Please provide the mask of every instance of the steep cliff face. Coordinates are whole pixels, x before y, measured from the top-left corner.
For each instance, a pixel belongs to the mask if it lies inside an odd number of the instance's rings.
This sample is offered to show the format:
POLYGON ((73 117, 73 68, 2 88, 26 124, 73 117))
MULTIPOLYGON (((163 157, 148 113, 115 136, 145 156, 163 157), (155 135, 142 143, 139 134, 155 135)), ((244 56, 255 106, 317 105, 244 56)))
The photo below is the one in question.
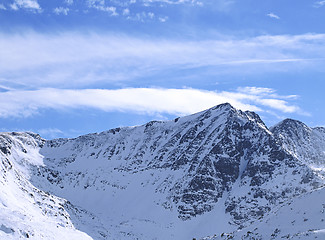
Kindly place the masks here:
POLYGON ((290 119, 286 119, 274 127, 273 126, 272 131, 284 149, 292 155, 296 157, 299 161, 313 168, 314 172, 320 176, 320 177, 324 178, 325 174, 323 167, 325 163, 325 128, 321 127, 311 128, 307 126, 303 123, 299 121, 290 119))
POLYGON ((15 163, 21 170, 26 178, 38 188, 70 201, 64 206, 77 227, 95 239, 137 239, 185 239, 244 228, 257 220, 262 219, 280 205, 292 198, 317 189, 323 185, 324 181, 319 169, 323 166, 323 152, 325 144, 324 129, 320 128, 311 129, 301 123, 297 125, 288 124, 284 121, 270 131, 256 113, 236 110, 230 104, 223 104, 196 114, 163 122, 150 122, 142 126, 114 129, 97 134, 91 134, 72 139, 60 139, 44 141, 37 135, 29 134, 22 148, 2 140, 0 148, 4 157, 13 149, 20 154, 14 156, 15 163), (33 146, 34 151, 28 150, 24 151, 24 145, 33 146), (24 163, 25 154, 30 160, 24 163))

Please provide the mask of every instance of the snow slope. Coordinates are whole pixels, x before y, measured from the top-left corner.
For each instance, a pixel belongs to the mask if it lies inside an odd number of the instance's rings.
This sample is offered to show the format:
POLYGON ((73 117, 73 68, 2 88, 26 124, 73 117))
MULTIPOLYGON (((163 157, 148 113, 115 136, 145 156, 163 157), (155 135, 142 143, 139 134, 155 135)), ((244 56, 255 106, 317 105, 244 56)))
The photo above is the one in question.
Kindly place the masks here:
POLYGON ((43 145, 44 141, 39 136, 29 133, 2 133, 0 136, 0 155, 1 159, 0 166, 0 185, 1 189, 0 200, 0 239, 24 239, 28 238, 37 239, 91 239, 88 235, 75 229, 72 223, 69 215, 65 209, 66 200, 62 199, 40 190, 33 186, 29 181, 30 173, 29 166, 43 166, 43 158, 39 153, 39 148, 43 145))
POLYGON ((290 119, 286 119, 274 127, 273 126, 272 131, 283 147, 285 149, 291 154, 296 157, 300 161, 312 167, 314 171, 320 176, 325 177, 325 167, 324 169, 325 161, 325 128, 321 127, 311 128, 307 126, 303 123, 299 121, 290 119))
POLYGON ((241 230, 230 233, 224 233, 219 236, 213 237, 207 237, 203 239, 210 240, 226 239, 300 239, 309 240, 316 239, 325 239, 325 188, 321 188, 292 199, 286 202, 279 207, 272 211, 264 218, 250 226, 241 230))
MULTIPOLYGON (((316 196, 316 191, 322 194, 324 161, 325 132, 323 128, 310 128, 299 122, 291 120, 281 122, 270 131, 256 113, 236 110, 230 104, 223 104, 202 112, 173 120, 160 122, 154 121, 141 126, 114 129, 100 133, 90 134, 73 139, 58 139, 47 141, 32 133, 2 134, 11 141, 0 140, 1 159, 8 159, 14 164, 22 179, 31 186, 29 192, 36 188, 40 195, 46 199, 42 194, 49 191, 48 197, 54 200, 51 217, 60 227, 61 219, 57 211, 62 210, 67 220, 65 229, 77 234, 84 232, 94 239, 173 239, 182 240, 217 235, 228 232, 244 238, 238 230, 247 231, 257 224, 268 224, 266 220, 271 219, 280 206, 286 206, 288 201, 306 199, 302 196, 316 196)), ((257 228, 257 236, 264 236, 264 227, 257 228)), ((9 180, 5 173, 3 178, 11 184, 17 177, 9 180)), ((316 234, 322 234, 322 229, 315 226, 316 234)), ((294 234, 281 228, 281 234, 294 234)), ((7 223, 3 228, 6 233, 10 228, 7 223)), ((13 186, 21 187, 21 182, 13 186)), ((268 221, 275 224, 276 220, 268 221)), ((15 187, 8 187, 8 191, 15 187)), ((60 235, 50 234, 55 237, 60 235)))
POLYGON ((0 167, 0 186, 1 190, 0 199, 0 239, 24 239, 28 238, 37 239, 91 239, 88 235, 75 229, 67 212, 64 208, 66 201, 36 188, 28 181, 29 173, 27 169, 30 164, 34 166, 42 166, 42 156, 38 153, 39 147, 44 143, 37 135, 26 133, 2 133, 0 136, 0 154, 1 158, 0 167))

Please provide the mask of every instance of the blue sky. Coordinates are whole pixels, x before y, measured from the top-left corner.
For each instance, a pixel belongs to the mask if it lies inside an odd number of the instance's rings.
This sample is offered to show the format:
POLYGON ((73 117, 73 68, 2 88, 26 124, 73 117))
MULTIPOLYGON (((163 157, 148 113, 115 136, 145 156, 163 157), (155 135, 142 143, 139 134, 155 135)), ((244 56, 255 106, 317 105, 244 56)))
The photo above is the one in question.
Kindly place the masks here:
POLYGON ((0 131, 31 131, 39 133, 45 138, 72 137, 87 133, 104 131, 114 127, 139 125, 151 120, 165 120, 197 112, 224 102, 229 102, 236 108, 256 111, 269 127, 285 118, 299 119, 310 126, 325 126, 324 94, 325 84, 325 34, 324 30, 325 14, 325 1, 298 0, 264 0, 122 0, 0 0, 0 131))

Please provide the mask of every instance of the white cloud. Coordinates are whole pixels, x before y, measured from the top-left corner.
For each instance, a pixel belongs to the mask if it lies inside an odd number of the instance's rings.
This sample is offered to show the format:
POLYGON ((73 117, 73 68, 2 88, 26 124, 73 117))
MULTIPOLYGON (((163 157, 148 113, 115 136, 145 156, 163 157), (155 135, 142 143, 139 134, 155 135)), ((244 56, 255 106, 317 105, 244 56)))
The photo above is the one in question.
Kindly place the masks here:
POLYGON ((111 15, 112 16, 118 16, 118 13, 116 11, 116 7, 110 6, 108 6, 104 7, 100 6, 98 7, 94 7, 97 9, 105 12, 109 12, 111 15))
POLYGON ((149 18, 153 19, 155 15, 154 13, 150 12, 147 14, 149 18))
MULTIPOLYGON (((236 0, 206 0, 202 1, 195 1, 198 3, 202 2, 204 6, 215 11, 222 12, 227 12, 229 13, 235 6, 236 8, 236 0)), ((200 4, 197 4, 197 6, 200 6, 200 4)))
POLYGON ((65 3, 68 5, 72 5, 74 1, 72 0, 65 0, 65 3))
POLYGON ((240 87, 237 89, 239 92, 246 93, 252 95, 260 95, 258 96, 263 95, 261 96, 266 95, 272 94, 276 91, 274 89, 261 87, 240 87))
POLYGON ((159 21, 162 22, 166 22, 168 20, 168 16, 163 16, 165 17, 159 17, 159 21))
POLYGON ((152 4, 157 3, 158 5, 165 4, 172 4, 176 5, 183 4, 198 5, 202 4, 202 2, 195 0, 142 0, 143 4, 146 6, 150 6, 152 4))
MULTIPOLYGON (((159 12, 158 7, 159 8, 164 8, 177 5, 180 6, 184 5, 194 7, 200 7, 207 6, 211 8, 215 9, 219 11, 228 11, 234 0, 207 0, 203 1, 195 0, 136 0, 126 0, 122 1, 116 0, 86 0, 87 7, 95 9, 102 11, 111 12, 113 16, 117 16, 120 12, 122 16, 128 16, 125 18, 132 20, 136 20, 141 21, 153 19, 153 14, 158 16, 159 12), (134 13, 131 17, 129 13, 130 6, 136 4, 136 9, 132 8, 132 13, 134 13), (143 17, 143 13, 146 13, 147 16, 143 17), (152 12, 154 10, 158 10, 157 12, 152 12), (148 13, 149 8, 151 12, 148 13), (111 6, 106 6, 109 4, 111 6)), ((162 22, 164 22, 168 19, 165 17, 156 18, 162 22)))
POLYGON ((258 103, 263 105, 274 109, 279 110, 286 113, 297 113, 300 111, 299 107, 295 106, 290 106, 286 101, 278 99, 258 99, 257 101, 258 103))
POLYGON ((45 136, 46 138, 51 139, 60 137, 65 136, 65 133, 59 129, 57 128, 47 128, 43 129, 39 129, 35 131, 40 134, 43 138, 45 136))
POLYGON ((278 19, 279 21, 280 17, 279 16, 273 13, 268 13, 267 16, 271 18, 278 19))
POLYGON ((122 14, 122 15, 126 17, 126 19, 134 21, 142 22, 151 21, 154 19, 156 19, 155 14, 156 13, 144 11, 140 12, 132 12, 132 15, 129 8, 125 8, 127 9, 123 9, 122 14))
POLYGON ((20 9, 19 8, 17 4, 14 3, 10 5, 11 9, 16 11, 20 9))
POLYGON ((240 87, 236 89, 239 92, 245 93, 258 96, 267 96, 275 98, 284 99, 296 99, 299 97, 296 95, 288 95, 284 96, 276 94, 276 92, 275 90, 271 88, 257 87, 240 87))
MULTIPOLYGON (((222 11, 227 8, 233 3, 233 0, 207 0, 203 1, 195 0, 134 0, 125 0, 121 1, 117 0, 86 0, 84 4, 79 5, 79 4, 75 5, 78 9, 77 11, 81 13, 88 13, 90 9, 94 9, 110 13, 111 16, 128 16, 128 14, 122 14, 125 13, 125 9, 129 9, 133 5, 137 4, 135 9, 132 9, 132 13, 136 12, 141 15, 144 12, 148 12, 148 7, 150 7, 150 13, 148 13, 149 18, 147 19, 152 19, 152 14, 158 15, 159 13, 158 8, 165 8, 171 5, 185 5, 193 7, 202 7, 208 4, 210 9, 212 7, 222 11)), ((8 6, 13 10, 26 9, 38 12, 43 12, 37 0, 9 0, 13 3, 8 6)), ((74 4, 74 0, 63 0, 64 6, 70 6, 74 4)), ((164 21, 168 20, 164 17, 161 17, 160 20, 164 21)), ((45 5, 46 12, 48 10, 45 5)), ((136 13, 134 17, 137 18, 136 13)))
POLYGON ((0 4, 0 10, 7 10, 7 8, 2 4, 0 4))
POLYGON ((314 3, 314 6, 317 7, 321 7, 325 5, 325 0, 320 0, 322 1, 318 1, 314 3))
POLYGON ((130 10, 127 8, 123 10, 123 15, 126 16, 130 14, 130 10))
POLYGON ((182 40, 172 40, 134 37, 114 34, 88 34, 73 33, 51 34, 47 35, 43 34, 31 33, 16 35, 1 33, 0 38, 0 84, 4 80, 21 85, 27 85, 35 88, 42 87, 53 87, 60 86, 64 87, 89 86, 94 83, 103 82, 115 82, 153 75, 173 69, 193 69, 203 67, 216 67, 223 68, 231 66, 232 73, 237 69, 241 71, 250 71, 254 72, 287 70, 288 67, 300 69, 305 66, 310 67, 317 66, 324 62, 325 48, 325 34, 317 34, 266 36, 242 39, 226 38, 196 41, 182 40))
POLYGON ((84 89, 80 90, 62 89, 42 89, 30 91, 9 91, 0 93, 0 118, 17 117, 29 117, 37 113, 42 109, 53 109, 58 110, 87 108, 105 111, 124 111, 148 114, 164 114, 185 115, 197 112, 214 106, 223 103, 228 102, 237 108, 244 110, 261 111, 266 108, 279 111, 285 113, 300 113, 300 108, 287 102, 286 100, 273 98, 268 95, 262 96, 253 94, 254 92, 249 93, 222 91, 210 91, 195 89, 172 89, 150 88, 129 88, 113 90, 97 89, 84 89))
POLYGON ((70 9, 68 8, 58 7, 54 9, 53 12, 58 15, 64 14, 62 15, 68 15, 68 13, 70 9))
POLYGON ((111 14, 111 16, 118 16, 118 13, 116 11, 116 7, 112 6, 108 6, 105 4, 105 0, 88 0, 88 6, 91 8, 98 9, 96 10, 107 12, 111 14))
POLYGON ((21 8, 33 10, 36 10, 37 12, 41 12, 42 10, 37 0, 15 0, 13 4, 10 5, 13 10, 17 10, 21 8))

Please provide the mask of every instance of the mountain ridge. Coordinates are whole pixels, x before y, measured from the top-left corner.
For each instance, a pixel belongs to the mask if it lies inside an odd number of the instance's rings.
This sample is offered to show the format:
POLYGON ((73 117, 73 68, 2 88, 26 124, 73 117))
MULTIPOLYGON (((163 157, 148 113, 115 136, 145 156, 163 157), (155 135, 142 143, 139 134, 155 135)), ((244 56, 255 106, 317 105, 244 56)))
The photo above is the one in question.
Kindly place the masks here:
MULTIPOLYGON (((51 194, 68 200, 65 205, 78 227, 95 239, 144 239, 187 239, 195 234, 202 237, 215 233, 245 228, 268 214, 280 204, 324 185, 324 174, 303 157, 303 153, 296 151, 293 136, 301 136, 293 133, 301 133, 300 127, 290 128, 283 126, 290 121, 286 120, 269 129, 255 112, 237 110, 229 104, 222 104, 201 112, 167 121, 152 121, 141 126, 118 128, 69 139, 42 140, 39 135, 29 133, 23 134, 28 140, 22 141, 25 137, 12 133, 14 139, 10 142, 0 141, 1 156, 9 156, 9 160, 19 167, 24 174, 34 186, 51 194), (138 228, 144 224, 151 227, 146 232, 138 228), (10 154, 10 148, 17 149, 18 154, 10 154), (213 213, 226 220, 215 220, 213 213), (185 232, 189 225, 193 227, 193 232, 185 232), (90 224, 94 229, 86 228, 90 224), (213 218, 216 223, 211 222, 213 218)), ((305 151, 315 157, 311 162, 317 162, 317 167, 323 166, 322 157, 315 159, 325 144, 325 134, 316 127, 311 130, 307 126, 302 128, 313 141, 305 146, 305 151)))

